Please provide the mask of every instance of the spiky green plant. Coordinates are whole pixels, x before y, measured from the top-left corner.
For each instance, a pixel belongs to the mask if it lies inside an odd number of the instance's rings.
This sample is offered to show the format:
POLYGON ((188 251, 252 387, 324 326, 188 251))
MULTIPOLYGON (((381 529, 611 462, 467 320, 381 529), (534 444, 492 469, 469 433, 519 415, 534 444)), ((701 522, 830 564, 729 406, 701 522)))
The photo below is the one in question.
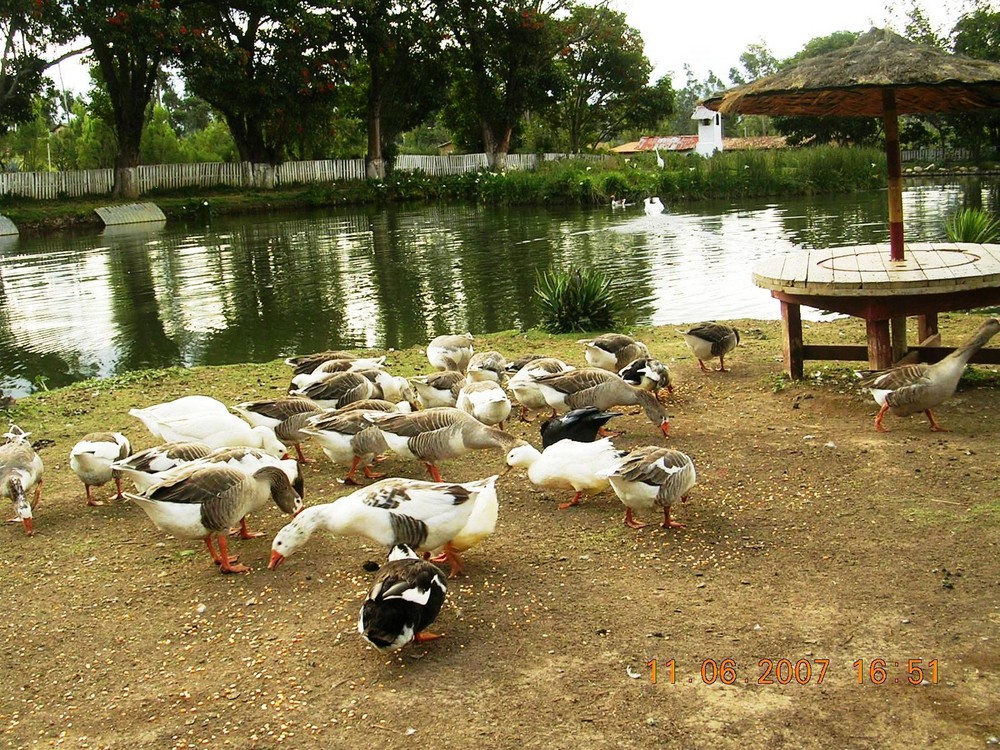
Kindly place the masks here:
POLYGON ((610 289, 611 281, 599 272, 589 269, 565 271, 551 269, 537 275, 535 291, 540 309, 540 326, 549 333, 564 333, 574 331, 608 330, 614 327, 619 310, 618 305, 610 289))
POLYGON ((946 231, 948 239, 953 242, 984 243, 993 243, 1000 234, 1000 222, 991 214, 983 209, 975 208, 969 208, 957 211, 946 219, 946 231))

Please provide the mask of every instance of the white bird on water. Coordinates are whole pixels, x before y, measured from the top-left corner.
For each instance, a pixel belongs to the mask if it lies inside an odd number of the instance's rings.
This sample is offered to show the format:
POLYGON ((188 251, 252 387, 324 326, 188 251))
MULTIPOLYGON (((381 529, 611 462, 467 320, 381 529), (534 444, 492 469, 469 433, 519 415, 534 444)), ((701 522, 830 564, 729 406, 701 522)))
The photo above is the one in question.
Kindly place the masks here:
POLYGON ((655 215, 663 213, 664 207, 659 197, 652 197, 644 199, 644 210, 647 215, 655 215))

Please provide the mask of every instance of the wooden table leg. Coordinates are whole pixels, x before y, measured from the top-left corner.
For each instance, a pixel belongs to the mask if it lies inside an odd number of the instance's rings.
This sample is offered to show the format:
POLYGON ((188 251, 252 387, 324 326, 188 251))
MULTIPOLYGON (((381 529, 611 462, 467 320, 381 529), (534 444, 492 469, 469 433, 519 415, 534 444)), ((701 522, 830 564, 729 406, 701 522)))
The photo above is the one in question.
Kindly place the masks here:
POLYGON ((869 367, 874 370, 886 369, 892 365, 892 349, 890 339, 889 320, 866 320, 869 361, 869 367))
POLYGON ((940 341, 940 337, 938 327, 938 313, 930 313, 918 316, 918 341, 924 346, 939 345, 940 341), (923 343, 929 340, 932 341, 929 343, 923 343))
POLYGON ((908 350, 906 326, 907 322, 905 317, 894 317, 890 319, 891 336, 892 362, 897 362, 906 355, 908 350))
POLYGON ((786 375, 793 379, 800 379, 804 378, 803 344, 801 314, 801 305, 782 301, 780 303, 782 324, 784 371, 786 375))

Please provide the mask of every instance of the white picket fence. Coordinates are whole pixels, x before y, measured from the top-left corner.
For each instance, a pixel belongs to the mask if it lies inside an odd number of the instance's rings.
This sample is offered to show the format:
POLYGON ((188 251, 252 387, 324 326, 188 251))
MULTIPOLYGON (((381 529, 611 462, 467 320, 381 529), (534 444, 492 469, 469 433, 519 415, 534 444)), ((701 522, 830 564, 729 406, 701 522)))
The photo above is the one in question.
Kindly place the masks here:
MULTIPOLYGON (((273 187, 297 184, 322 183, 365 179, 365 163, 363 159, 286 162, 277 166, 247 163, 215 163, 144 165, 135 168, 135 180, 140 194, 165 189, 232 187, 273 187)), ((15 196, 40 199, 110 194, 113 183, 113 169, 98 169, 63 172, 0 172, 0 196, 15 196)), ((450 175, 480 171, 489 168, 486 154, 475 154, 440 156, 401 155, 396 159, 395 170, 409 172, 421 171, 429 175, 450 175)), ((540 158, 534 154, 507 154, 507 170, 528 170, 537 168, 540 158)), ((542 161, 566 158, 600 161, 609 157, 601 155, 542 154, 542 161)))

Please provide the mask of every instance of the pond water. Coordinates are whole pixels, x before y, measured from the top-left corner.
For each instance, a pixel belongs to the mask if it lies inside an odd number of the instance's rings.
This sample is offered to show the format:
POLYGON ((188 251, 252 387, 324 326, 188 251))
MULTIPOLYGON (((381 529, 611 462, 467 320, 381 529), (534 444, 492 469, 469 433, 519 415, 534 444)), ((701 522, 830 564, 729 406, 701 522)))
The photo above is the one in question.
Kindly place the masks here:
MULTIPOLYGON (((467 205, 340 209, 304 214, 212 219, 205 225, 136 225, 95 233, 34 238, 0 237, 0 388, 20 396, 43 383, 47 387, 149 367, 265 361, 281 356, 331 348, 412 346, 448 331, 482 333, 535 325, 538 319, 532 295, 537 272, 550 268, 595 267, 607 273, 632 322, 658 325, 733 318, 776 318, 779 305, 751 282, 751 268, 760 259, 799 248, 888 241, 885 192, 788 200, 668 205, 664 214, 646 217, 640 205, 624 209, 526 208, 497 209, 467 205)), ((973 182, 907 187, 903 194, 908 241, 943 240, 945 216, 963 204, 997 205, 994 186, 973 182)))

